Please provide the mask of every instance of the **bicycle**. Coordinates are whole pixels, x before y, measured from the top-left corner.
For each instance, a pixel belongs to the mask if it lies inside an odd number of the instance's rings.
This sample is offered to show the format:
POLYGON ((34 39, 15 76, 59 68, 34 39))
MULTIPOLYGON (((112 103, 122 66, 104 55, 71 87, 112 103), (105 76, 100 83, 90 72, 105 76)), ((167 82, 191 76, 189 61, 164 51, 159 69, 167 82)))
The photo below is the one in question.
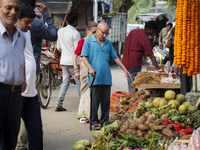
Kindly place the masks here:
POLYGON ((39 101, 42 108, 47 108, 49 104, 52 92, 52 90, 56 89, 56 86, 59 86, 62 82, 62 69, 60 63, 60 52, 56 51, 56 53, 54 54, 49 51, 45 52, 42 52, 41 55, 41 62, 42 74, 39 85, 36 87, 38 93, 39 101))

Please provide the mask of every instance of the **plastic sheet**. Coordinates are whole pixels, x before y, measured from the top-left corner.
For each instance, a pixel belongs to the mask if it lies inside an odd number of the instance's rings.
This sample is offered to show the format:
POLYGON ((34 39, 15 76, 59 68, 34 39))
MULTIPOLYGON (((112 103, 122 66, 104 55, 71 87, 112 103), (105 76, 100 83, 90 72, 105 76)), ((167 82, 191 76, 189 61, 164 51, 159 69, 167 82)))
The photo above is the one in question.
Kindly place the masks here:
POLYGON ((180 145, 172 143, 171 143, 168 148, 167 150, 187 150, 187 145, 183 143, 180 144, 180 145))
POLYGON ((190 139, 190 144, 189 142, 188 149, 186 150, 199 150, 200 148, 200 128, 196 129, 198 130, 194 130, 190 139))

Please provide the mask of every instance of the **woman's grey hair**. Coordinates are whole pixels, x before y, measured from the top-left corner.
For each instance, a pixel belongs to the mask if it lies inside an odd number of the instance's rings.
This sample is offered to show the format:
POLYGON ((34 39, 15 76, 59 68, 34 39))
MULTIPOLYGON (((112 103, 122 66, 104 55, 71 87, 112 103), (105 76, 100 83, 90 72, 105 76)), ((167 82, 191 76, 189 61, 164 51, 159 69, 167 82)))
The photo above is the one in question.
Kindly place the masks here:
POLYGON ((98 24, 97 23, 93 21, 89 21, 87 26, 85 27, 90 30, 94 27, 97 27, 98 24))

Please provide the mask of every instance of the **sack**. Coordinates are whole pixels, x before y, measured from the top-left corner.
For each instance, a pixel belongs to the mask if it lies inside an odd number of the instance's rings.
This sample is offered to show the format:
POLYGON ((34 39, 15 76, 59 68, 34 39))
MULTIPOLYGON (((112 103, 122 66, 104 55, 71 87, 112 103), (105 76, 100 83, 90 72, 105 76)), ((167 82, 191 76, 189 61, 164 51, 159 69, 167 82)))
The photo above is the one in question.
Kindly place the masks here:
POLYGON ((110 110, 113 112, 115 112, 119 109, 123 109, 125 105, 129 104, 128 103, 120 104, 120 99, 122 98, 126 98, 127 99, 127 103, 131 97, 131 94, 130 94, 126 92, 121 91, 117 91, 115 92, 111 95, 110 104, 110 110))

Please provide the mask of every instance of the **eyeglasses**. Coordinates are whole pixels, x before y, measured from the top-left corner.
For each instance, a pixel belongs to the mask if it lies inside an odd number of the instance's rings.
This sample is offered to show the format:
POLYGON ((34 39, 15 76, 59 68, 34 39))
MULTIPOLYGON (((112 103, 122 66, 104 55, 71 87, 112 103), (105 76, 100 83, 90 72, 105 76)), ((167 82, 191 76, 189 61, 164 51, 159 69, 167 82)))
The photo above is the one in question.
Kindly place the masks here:
POLYGON ((109 35, 109 31, 108 33, 103 32, 99 27, 98 29, 102 32, 103 36, 105 33, 106 36, 109 35))

